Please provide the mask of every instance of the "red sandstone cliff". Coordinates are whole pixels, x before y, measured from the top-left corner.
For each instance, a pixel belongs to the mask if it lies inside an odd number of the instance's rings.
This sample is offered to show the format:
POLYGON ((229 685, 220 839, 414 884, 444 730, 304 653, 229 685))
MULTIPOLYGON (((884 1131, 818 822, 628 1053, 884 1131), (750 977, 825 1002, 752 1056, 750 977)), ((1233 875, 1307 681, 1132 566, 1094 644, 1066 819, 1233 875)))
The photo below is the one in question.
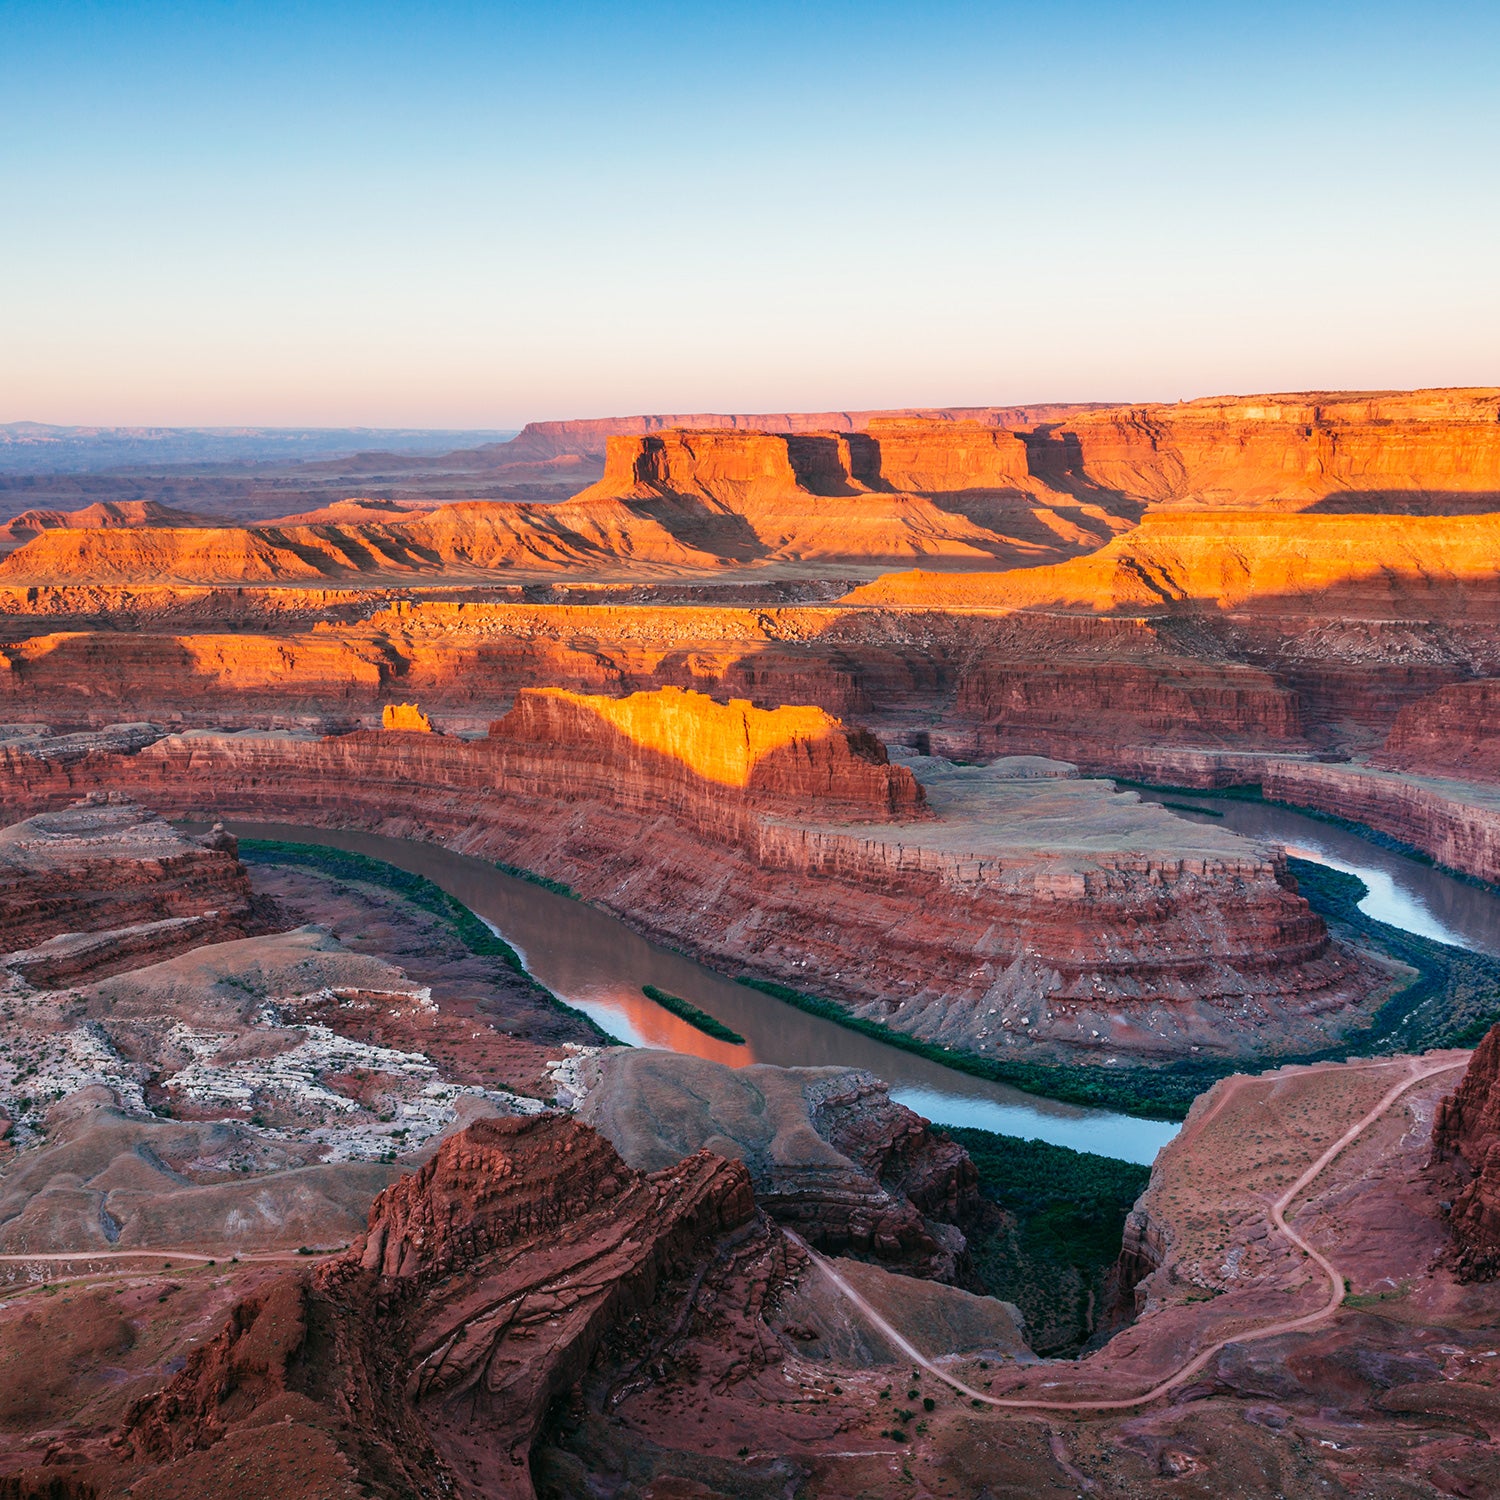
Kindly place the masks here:
POLYGON ((1038 423, 1061 420, 1095 408, 1098 403, 1045 403, 1011 407, 927 408, 873 411, 759 414, 669 414, 529 423, 515 439, 479 450, 499 464, 519 459, 552 460, 568 455, 603 461, 609 439, 621 436, 638 436, 675 428, 702 431, 723 430, 780 433, 847 433, 863 431, 878 421, 894 419, 920 420, 926 422, 970 421, 999 428, 1027 427, 1038 423))
POLYGON ((1167 743, 1217 748, 1374 750, 1401 710, 1467 675, 1500 676, 1500 640, 1473 580, 1432 578, 1420 589, 1394 578, 1359 585, 1365 597, 1350 609, 1337 589, 1230 612, 1209 601, 1112 614, 1056 609, 934 612, 918 605, 890 610, 825 606, 719 607, 693 603, 547 603, 495 602, 496 590, 454 590, 455 597, 332 588, 0 588, 9 641, 0 651, 0 700, 13 720, 106 724, 144 713, 186 725, 335 728, 374 718, 392 697, 413 697, 459 732, 479 731, 525 687, 545 685, 616 694, 674 684, 764 704, 811 703, 840 715, 874 716, 904 740, 917 728, 961 758, 1039 751, 1107 770, 1116 752, 1167 743), (1388 590, 1380 619, 1367 606, 1376 587, 1388 590))
MULTIPOLYGON (((824 820, 855 817, 876 820, 918 817, 926 812, 924 794, 908 769, 890 764, 884 745, 867 731, 847 727, 820 708, 789 705, 766 711, 739 699, 724 705, 698 693, 668 688, 621 698, 580 695, 561 689, 523 689, 510 713, 490 727, 492 747, 533 757, 537 766, 564 752, 551 778, 558 794, 593 795, 612 801, 658 800, 710 826, 723 822, 722 812, 738 803, 824 820)), ((517 774, 508 760, 502 775, 517 774)))
POLYGON ((1027 435, 1032 471, 1056 487, 1085 495, 1129 495, 1148 505, 1218 506, 1430 513, 1500 509, 1500 391, 1488 388, 1369 393, 1320 393, 1210 398, 1169 405, 1119 406, 1041 425, 1027 435))
POLYGON ((1457 1245, 1460 1271, 1472 1279, 1489 1280, 1500 1274, 1500 1024, 1491 1029, 1476 1049, 1458 1089, 1440 1103, 1433 1126, 1433 1162, 1458 1164, 1464 1182, 1451 1207, 1450 1221, 1457 1245))
POLYGON ((1432 774, 1500 781, 1500 679, 1490 679, 1450 685, 1401 708, 1376 764, 1432 774))
POLYGON ((372 1206, 366 1241, 308 1275, 287 1277, 236 1307, 227 1326, 158 1394, 137 1402, 115 1444, 127 1469, 149 1464, 155 1486, 182 1484, 198 1494, 230 1494, 248 1441, 301 1453, 300 1493, 445 1495, 530 1500, 529 1450, 552 1400, 584 1375, 597 1348, 628 1321, 696 1276, 694 1299, 751 1368, 771 1352, 756 1347, 757 1320, 744 1304, 715 1306, 737 1271, 754 1266, 756 1306, 783 1254, 757 1215, 744 1165, 702 1152, 652 1176, 631 1170, 596 1133, 563 1116, 478 1122, 445 1142, 425 1167, 386 1190, 372 1206))
POLYGON ((1492 883, 1500 883, 1500 793, 1488 783, 1411 776, 1364 765, 1327 764, 1272 755, 1203 749, 1159 748, 1147 745, 1119 749, 1102 757, 1098 768, 1145 782, 1205 789, 1260 785, 1268 799, 1357 821, 1421 850, 1443 866, 1492 883))
POLYGON ((579 1116, 606 1136, 632 1166, 649 1172, 704 1147, 746 1162, 758 1202, 772 1216, 827 1253, 850 1254, 925 1277, 953 1280, 966 1243, 961 1229, 981 1216, 977 1172, 961 1147, 889 1097, 888 1086, 867 1073, 837 1068, 785 1069, 760 1065, 734 1068, 689 1055, 648 1048, 620 1048, 591 1060, 579 1116))
MULTIPOLYGON (((935 555, 1020 566, 1050 562, 1096 548, 1148 510, 1159 506, 1461 513, 1500 508, 1500 396, 1489 390, 1348 397, 1307 395, 1063 413, 1030 411, 848 416, 822 431, 784 414, 780 431, 750 430, 741 419, 716 418, 697 431, 646 418, 611 423, 603 479, 559 506, 464 502, 410 517, 331 524, 44 530, 0 565, 0 578, 35 583, 161 580, 244 582, 607 568, 704 572, 776 561, 889 560, 935 555)), ((1105 595, 1124 605, 1172 597, 1147 560, 1116 553, 1092 570, 1058 579, 1079 603, 1105 595)), ((553 450, 564 435, 533 431, 515 440, 527 450, 553 450)), ((1291 570, 1322 586, 1305 544, 1291 570)), ((1233 597, 1238 583, 1231 566, 1209 597, 1233 597)), ((1263 594, 1276 574, 1271 562, 1249 584, 1263 594)), ((1326 548, 1338 530, 1319 526, 1312 552, 1326 548)), ((573 438, 597 443, 600 424, 584 424, 573 438)), ((1400 546, 1401 536, 1388 527, 1381 544, 1400 546)))
POLYGON ((47 530, 86 530, 140 527, 185 527, 211 524, 192 513, 147 500, 143 501, 103 501, 72 511, 52 509, 36 509, 25 511, 0 525, 0 554, 21 545, 47 530))
POLYGON ((945 411, 791 414, 751 417, 665 416, 535 424, 494 452, 549 459, 567 451, 602 459, 610 439, 634 439, 674 429, 828 436, 867 433, 878 442, 882 477, 889 488, 927 492, 999 484, 1038 487, 1097 500, 1128 497, 1139 504, 1322 506, 1353 511, 1500 508, 1500 393, 1490 388, 1370 393, 1320 393, 1210 398, 1174 404, 953 409, 945 411), (987 438, 959 439, 943 429, 956 425, 991 429, 987 438), (952 456, 959 446, 974 455, 954 466, 952 456))
MULTIPOLYGON (((671 736, 695 719, 693 695, 663 693, 642 704, 536 693, 486 742, 372 731, 321 740, 258 734, 170 736, 136 754, 55 761, 42 746, 10 755, 0 793, 15 808, 54 804, 91 785, 126 786, 174 811, 360 825, 503 859, 564 881, 644 931, 726 967, 774 975, 929 1040, 996 1049, 1130 1050, 1169 1057, 1192 1047, 1231 1052, 1316 1038, 1351 1021, 1372 982, 1294 892, 1275 851, 1196 828, 1093 783, 1008 782, 1003 772, 929 769, 943 783, 941 816, 923 818, 910 772, 865 758, 849 733, 821 715, 816 739, 800 730, 761 758, 721 754, 709 735, 703 765, 672 751, 671 736)), ((742 745, 755 712, 700 700, 709 722, 731 722, 730 746, 742 745)), ((783 710, 769 721, 783 730, 800 712, 783 710)))
POLYGON ((1222 609, 1303 611, 1394 618, 1480 617, 1500 622, 1500 514, 1449 516, 1290 515, 1229 510, 1213 512, 1167 511, 1148 515, 1137 528, 1088 556, 1055 565, 987 574, 904 573, 890 575, 852 591, 845 603, 906 609, 1141 611, 1190 606, 1222 609))
POLYGON ((9 966, 37 987, 51 987, 105 974, 145 952, 162 959, 191 946, 244 936, 256 926, 248 877, 236 856, 234 840, 221 832, 200 840, 179 833, 156 815, 120 797, 96 793, 80 804, 44 813, 0 829, 0 950, 9 966))

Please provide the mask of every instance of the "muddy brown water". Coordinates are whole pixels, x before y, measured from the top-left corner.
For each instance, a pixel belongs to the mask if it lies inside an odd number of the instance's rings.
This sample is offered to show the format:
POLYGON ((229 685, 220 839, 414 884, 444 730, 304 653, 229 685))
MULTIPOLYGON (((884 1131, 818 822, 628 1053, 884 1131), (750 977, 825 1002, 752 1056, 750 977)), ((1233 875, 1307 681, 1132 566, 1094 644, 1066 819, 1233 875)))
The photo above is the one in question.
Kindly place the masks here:
POLYGON ((606 912, 502 873, 491 864, 432 845, 354 831, 232 821, 227 826, 240 837, 308 843, 359 853, 426 877, 477 913, 517 950, 530 973, 560 998, 585 1013, 622 1042, 689 1053, 737 1066, 760 1062, 786 1066, 840 1066, 866 1069, 890 1083, 892 1097, 938 1124, 972 1126, 1147 1164, 1179 1128, 1175 1123, 1139 1119, 1110 1111, 1080 1108, 965 1074, 804 1012, 719 974, 692 959, 648 941, 606 912), (716 1041, 647 999, 641 991, 646 983, 687 999, 747 1039, 743 1046, 716 1041))
MULTIPOLYGON (((505 874, 489 863, 428 844, 354 831, 236 822, 229 826, 240 836, 316 844, 361 853, 426 877, 468 906, 514 946, 535 978, 623 1042, 694 1054, 739 1067, 758 1061, 791 1067, 834 1065, 867 1069, 890 1083, 892 1096, 936 1123, 976 1127, 1149 1164, 1179 1126, 1055 1101, 956 1071, 797 1009, 647 940, 604 911, 505 874), (747 1039, 743 1047, 714 1040, 647 999, 641 991, 646 983, 687 999, 747 1039)), ((1171 793, 1141 793, 1183 816, 1212 822, 1253 838, 1284 843, 1292 853, 1357 874, 1371 890, 1361 907, 1374 918, 1460 946, 1500 954, 1500 897, 1342 829, 1285 807, 1171 793)))

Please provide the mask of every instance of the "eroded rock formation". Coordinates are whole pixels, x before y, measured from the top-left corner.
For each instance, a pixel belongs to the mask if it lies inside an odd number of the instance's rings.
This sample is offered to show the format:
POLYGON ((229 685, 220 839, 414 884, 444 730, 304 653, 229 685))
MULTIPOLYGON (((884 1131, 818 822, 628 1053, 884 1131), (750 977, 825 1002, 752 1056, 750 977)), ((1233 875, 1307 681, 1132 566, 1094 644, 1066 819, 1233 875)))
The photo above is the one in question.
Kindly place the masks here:
POLYGON ((820 1250, 866 1256, 916 1274, 952 1280, 965 1247, 961 1227, 979 1212, 976 1173, 961 1147, 935 1134, 925 1120, 889 1099, 887 1086, 870 1075, 843 1069, 787 1069, 758 1065, 737 1070, 697 1057, 643 1049, 607 1052, 591 1065, 595 1079, 581 1106, 581 1116, 607 1137, 632 1166, 657 1170, 703 1147, 745 1161, 760 1205, 820 1250))
POLYGON ((1489 678, 1474 682, 1453 684, 1405 706, 1398 714, 1376 763, 1422 773, 1500 781, 1500 680, 1489 678))
POLYGON ((721 821, 723 807, 741 803, 796 812, 825 821, 851 817, 909 819, 926 812, 924 793, 907 767, 891 764, 884 745, 866 730, 847 726, 819 707, 788 705, 765 711, 742 699, 722 704, 701 693, 666 688, 621 698, 575 694, 562 689, 523 690, 509 714, 490 727, 490 742, 506 756, 501 775, 512 775, 510 753, 544 760, 565 746, 568 762, 553 772, 558 791, 594 792, 612 801, 648 797, 647 786, 662 788, 658 795, 678 809, 690 808, 707 823, 721 821), (604 788, 605 781, 617 787, 612 797, 604 788), (709 791, 714 806, 702 805, 709 791))
POLYGON ((1497 508, 1500 497, 1500 392, 1490 388, 1365 393, 1325 392, 1207 398, 1169 405, 1120 406, 1072 415, 1060 422, 1039 424, 1027 437, 1034 469, 1060 486, 1084 493, 1123 493, 1157 504, 1256 506, 1355 512, 1398 510, 1416 513, 1497 508))
POLYGON ((778 977, 930 1041, 1001 1054, 1018 1048, 1173 1056, 1195 1047, 1237 1053, 1267 1043, 1306 1044, 1351 1023, 1379 985, 1352 954, 1331 946, 1324 926, 1292 888, 1280 851, 1182 821, 1104 783, 1037 775, 1031 762, 968 769, 920 759, 894 766, 824 714, 785 709, 764 717, 766 755, 755 760, 757 711, 667 692, 614 702, 557 693, 528 694, 487 741, 366 733, 324 738, 249 734, 168 736, 137 754, 58 765, 42 751, 17 756, 0 792, 12 806, 47 805, 96 784, 128 785, 174 809, 336 823, 431 838, 544 873, 611 908, 635 926, 728 968, 778 977), (684 758, 682 737, 696 721, 709 742, 684 758), (732 732, 728 760, 712 742, 726 724, 732 732))
MULTIPOLYGON (((319 1455, 321 1471, 381 1493, 531 1496, 530 1449, 550 1402, 580 1378, 610 1332, 697 1273, 699 1298, 710 1304, 744 1261, 758 1267, 762 1290, 784 1255, 757 1216, 745 1168, 704 1151, 652 1176, 634 1171, 594 1131, 553 1114, 525 1122, 481 1122, 445 1142, 429 1164, 385 1191, 373 1204, 364 1242, 306 1277, 290 1277, 236 1308, 229 1324, 159 1395, 136 1406, 118 1442, 130 1459, 193 1476, 201 1494, 227 1488, 243 1439, 272 1422, 292 1425, 275 1437, 319 1455)), ((744 1312, 726 1307, 744 1326, 741 1357, 766 1357, 744 1312)))
POLYGON ((1500 1027, 1492 1027, 1475 1050, 1457 1090, 1440 1101, 1433 1125, 1433 1167, 1457 1169, 1458 1189, 1448 1216, 1457 1246, 1460 1273, 1470 1280, 1493 1280, 1500 1271, 1500 1027))
MULTIPOLYGON (((821 432, 784 415, 777 426, 750 431, 737 419, 705 419, 697 432, 652 418, 579 425, 571 439, 592 451, 610 430, 602 480, 558 506, 466 501, 411 515, 335 522, 313 512, 254 529, 160 524, 170 513, 143 513, 134 524, 38 524, 31 541, 0 565, 0 579, 27 582, 282 581, 593 567, 699 571, 817 559, 886 561, 932 555, 1023 565, 1051 562, 1095 548, 1154 506, 1202 505, 1448 514, 1500 506, 1500 443, 1493 390, 1341 398, 1316 394, 1086 411, 975 411, 969 421, 894 414, 841 419, 821 432)), ((1066 580, 1083 597, 1154 601, 1157 579, 1129 569, 1066 580)), ((532 430, 507 447, 554 463, 567 423, 532 430)), ((1320 527, 1316 534, 1325 549, 1337 528, 1320 527)))
POLYGON ((855 590, 847 597, 850 604, 937 610, 956 608, 1133 611, 1209 605, 1219 609, 1305 611, 1315 602, 1323 613, 1363 613, 1378 618, 1437 618, 1482 610, 1486 619, 1500 618, 1500 514, 1447 516, 1283 515, 1247 510, 1202 512, 1167 510, 1146 516, 1138 527, 1085 557, 1054 565, 995 574, 896 574, 855 590))
POLYGON ((433 733, 432 721, 417 705, 409 703, 387 704, 382 712, 382 728, 388 730, 424 733, 433 733))
POLYGON ((183 527, 209 523, 194 514, 152 501, 102 501, 76 510, 36 509, 25 511, 0 525, 0 553, 22 545, 47 530, 82 530, 172 526, 183 527))
POLYGON ((166 956, 191 946, 244 935, 257 925, 248 879, 236 856, 234 839, 220 829, 202 840, 179 833, 158 817, 116 793, 97 791, 77 805, 42 814, 0 830, 0 964, 37 986, 58 986, 113 970, 141 955, 166 956))
POLYGON ((1269 799, 1356 821, 1422 851, 1443 866, 1491 883, 1500 882, 1500 791, 1493 783, 1401 774, 1369 765, 1329 764, 1254 753, 1140 747, 1116 752, 1111 762, 1116 772, 1159 784, 1208 789, 1258 785, 1269 799))

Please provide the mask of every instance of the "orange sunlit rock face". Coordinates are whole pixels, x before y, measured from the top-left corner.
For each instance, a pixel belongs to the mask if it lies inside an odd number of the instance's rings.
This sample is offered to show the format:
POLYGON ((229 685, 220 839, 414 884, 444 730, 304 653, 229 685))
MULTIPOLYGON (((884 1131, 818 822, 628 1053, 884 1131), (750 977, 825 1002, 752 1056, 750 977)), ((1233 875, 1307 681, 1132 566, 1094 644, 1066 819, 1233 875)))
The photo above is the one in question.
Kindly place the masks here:
POLYGON ((728 786, 749 787, 760 764, 775 753, 798 750, 810 759, 815 744, 831 741, 847 751, 851 739, 841 722, 818 707, 787 705, 765 711, 740 698, 721 704, 704 694, 670 687, 620 698, 577 694, 561 689, 535 689, 523 695, 522 715, 528 715, 540 697, 576 707, 618 730, 639 747, 675 758, 699 777, 728 786))
MULTIPOLYGON (((319 579, 479 576, 500 570, 536 576, 581 569, 711 575, 726 569, 826 560, 890 563, 932 556, 1015 568, 1056 563, 1097 548, 1153 510, 1194 508, 1461 516, 1500 508, 1500 394, 1492 389, 1344 396, 1317 393, 1090 410, 1048 409, 850 416, 817 431, 812 418, 714 419, 709 431, 671 426, 667 417, 584 424, 570 439, 595 450, 608 429, 603 478, 557 505, 464 500, 421 512, 351 501, 248 527, 214 524, 163 507, 37 514, 0 542, 26 542, 0 565, 0 580, 29 584, 195 582, 292 584, 319 579)), ((1136 599, 1141 581, 1089 576, 1068 586, 1136 599)), ((568 435, 537 433, 528 441, 545 448, 568 435)))
POLYGON ((52 508, 27 510, 0 525, 0 552, 6 552, 31 540, 45 531, 61 529, 82 530, 195 526, 200 524, 200 518, 193 514, 148 499, 98 502, 70 512, 52 508))
POLYGON ((387 704, 382 711, 382 728, 386 730, 425 733, 433 733, 433 727, 430 718, 413 703, 387 704))
POLYGON ((767 712, 739 699, 724 705, 701 693, 669 687, 616 699, 553 689, 523 689, 510 713, 490 726, 490 745, 508 755, 525 754, 544 762, 558 747, 567 749, 566 761, 550 774, 559 789, 577 781, 582 790, 613 784, 612 797, 653 796, 663 789, 711 826, 740 807, 773 806, 804 810, 815 816, 915 817, 926 811, 922 790, 907 768, 891 765, 884 746, 869 732, 847 726, 818 707, 787 705, 767 712))
POLYGON ((1113 492, 1133 496, 1145 505, 1224 506, 1362 512, 1393 510, 1432 514, 1500 508, 1500 391, 1492 388, 1367 393, 1316 392, 1202 399, 1183 403, 1112 407, 1037 426, 1027 434, 1031 471, 1060 488, 1081 494, 1113 492))
POLYGON ((1313 599, 1336 591, 1348 609, 1411 610, 1431 601, 1445 613, 1495 611, 1500 603, 1500 514, 1451 516, 1285 515, 1245 511, 1162 512, 1146 516, 1139 527, 1089 556, 1054 566, 1001 573, 940 574, 917 572, 890 575, 852 591, 845 603, 896 608, 1065 609, 1134 612, 1190 603, 1235 608, 1313 599))
POLYGON ((924 1037, 989 1048, 1007 1027, 1030 1047, 1143 1050, 1167 1057, 1198 1047, 1243 1051, 1267 1027, 1280 1047, 1313 1042, 1349 1021, 1381 981, 1330 935, 1288 883, 1281 851, 1199 828, 1096 782, 1013 779, 1011 770, 927 766, 925 789, 907 767, 862 760, 845 730, 771 751, 740 788, 700 777, 674 755, 643 748, 573 694, 526 692, 488 740, 365 732, 334 736, 194 733, 168 736, 133 753, 98 751, 79 757, 70 744, 0 747, 0 797, 13 808, 52 806, 94 785, 127 786, 174 813, 322 823, 427 839, 544 874, 724 971, 765 973, 924 1037))

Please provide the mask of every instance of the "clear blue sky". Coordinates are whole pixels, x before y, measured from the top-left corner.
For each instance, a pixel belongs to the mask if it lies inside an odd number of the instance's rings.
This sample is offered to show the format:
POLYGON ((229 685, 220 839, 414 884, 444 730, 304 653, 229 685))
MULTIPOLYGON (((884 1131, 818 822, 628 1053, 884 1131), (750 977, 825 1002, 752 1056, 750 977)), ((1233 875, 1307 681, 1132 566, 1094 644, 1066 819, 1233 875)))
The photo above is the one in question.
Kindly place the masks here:
POLYGON ((1270 389, 1500 383, 1500 3, 1264 3, 554 4, 0 3, 0 421, 510 426, 529 418, 651 410, 761 410, 1043 399, 1160 398, 1270 389))

